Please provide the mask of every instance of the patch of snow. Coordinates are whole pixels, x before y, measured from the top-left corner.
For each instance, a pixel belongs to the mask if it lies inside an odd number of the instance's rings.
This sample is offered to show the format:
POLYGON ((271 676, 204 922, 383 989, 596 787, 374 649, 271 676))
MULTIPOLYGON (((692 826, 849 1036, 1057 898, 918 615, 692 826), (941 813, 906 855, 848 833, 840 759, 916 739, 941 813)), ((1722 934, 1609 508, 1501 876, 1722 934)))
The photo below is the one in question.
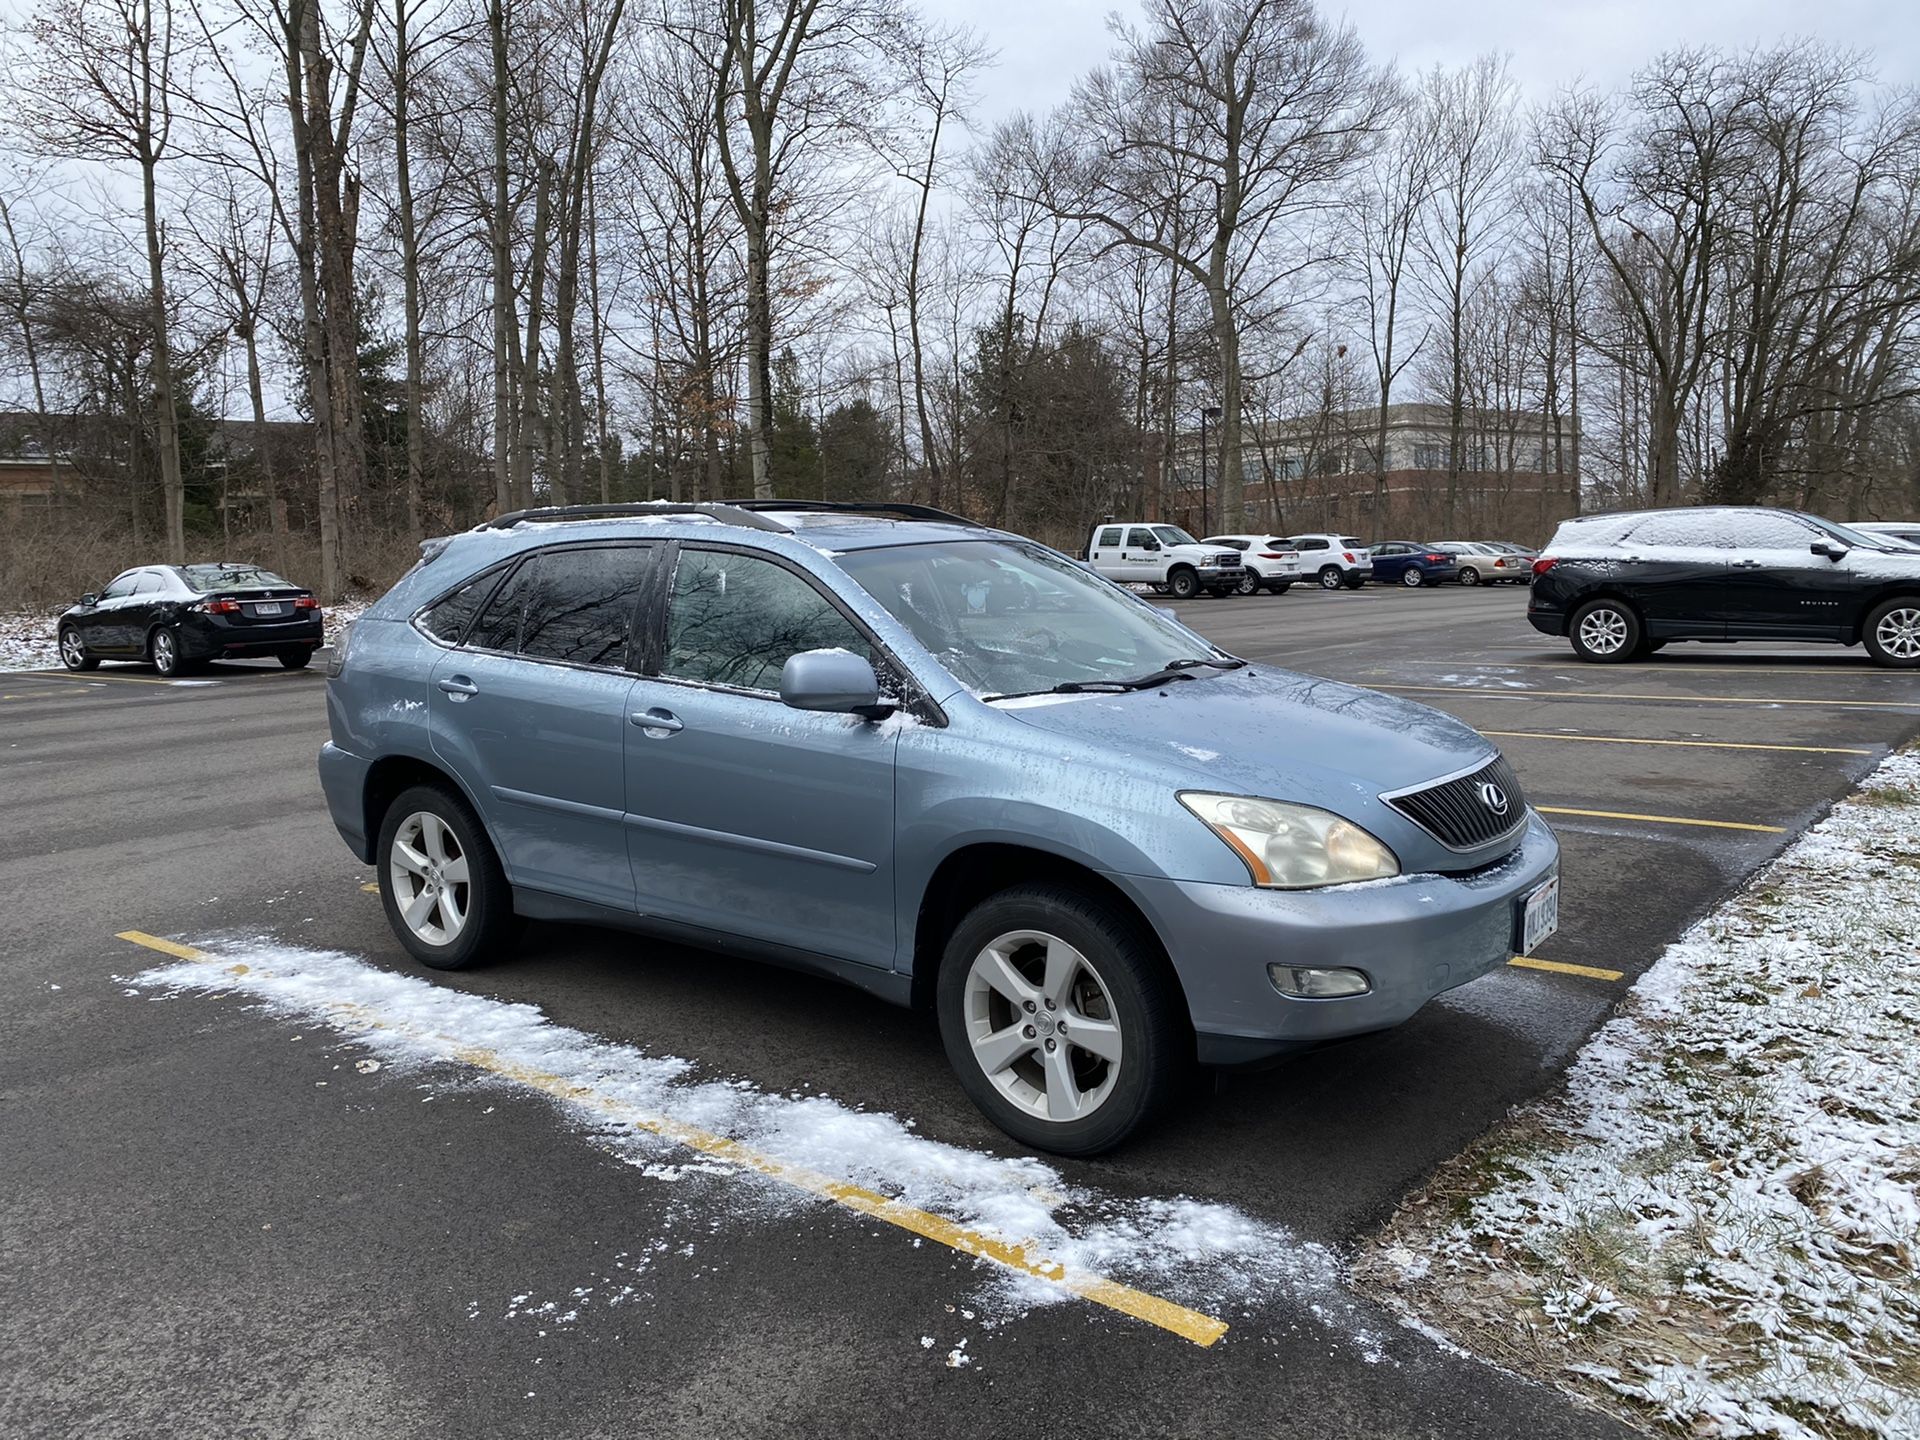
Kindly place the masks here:
POLYGON ((685 1059, 653 1054, 553 1023, 532 1005, 491 999, 375 968, 345 953, 260 943, 209 950, 209 959, 158 966, 131 983, 170 992, 237 996, 302 1027, 326 1026, 364 1047, 387 1068, 417 1074, 431 1067, 466 1067, 483 1082, 541 1094, 596 1144, 644 1174, 726 1187, 715 1213, 777 1218, 813 1202, 817 1177, 871 1191, 1024 1250, 1049 1279, 983 1261, 986 1293, 1007 1314, 1073 1299, 1075 1278, 1097 1276, 1137 1286, 1211 1314, 1235 1313, 1283 1298, 1305 1303, 1351 1338, 1363 1333, 1362 1311, 1343 1289, 1341 1263, 1328 1249, 1226 1206, 1182 1197, 1124 1197, 1069 1183, 1054 1167, 1033 1156, 1000 1157, 921 1137, 893 1115, 856 1110, 822 1095, 772 1094, 743 1081, 701 1081, 685 1059), (781 1170, 811 1177, 803 1188, 781 1180, 781 1170), (713 1136, 739 1144, 713 1152, 713 1136))
POLYGON ((57 640, 57 616, 27 612, 0 615, 0 671, 11 671, 61 668, 57 640))
POLYGON ((1536 688, 1528 681, 1507 679, 1497 675, 1477 673, 1456 673, 1451 672, 1435 677, 1435 683, 1463 688, 1477 688, 1519 690, 1536 688))
POLYGON ((1920 1020, 1920 865, 1920 751, 1891 755, 1866 783, 1719 910, 1672 945, 1569 1067, 1565 1095, 1522 1112, 1514 1129, 1467 1155, 1433 1184, 1446 1203, 1419 1202, 1404 1211, 1360 1268, 1471 1346, 1517 1335, 1520 1355, 1678 1428, 1720 1435, 1920 1435, 1920 1287, 1913 1282, 1920 1240, 1920 1020))
POLYGON ((1173 748, 1200 763, 1207 763, 1220 758, 1220 752, 1212 750, 1190 746, 1176 742, 1168 742, 1173 748))

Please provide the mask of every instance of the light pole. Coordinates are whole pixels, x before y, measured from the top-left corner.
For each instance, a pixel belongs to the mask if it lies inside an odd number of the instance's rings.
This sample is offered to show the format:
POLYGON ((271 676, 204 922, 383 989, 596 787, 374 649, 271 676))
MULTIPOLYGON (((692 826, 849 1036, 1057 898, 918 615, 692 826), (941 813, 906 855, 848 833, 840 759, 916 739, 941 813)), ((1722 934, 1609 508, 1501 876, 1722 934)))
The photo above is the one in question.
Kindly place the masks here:
POLYGON ((1220 419, 1223 412, 1219 406, 1205 406, 1200 411, 1201 424, 1200 483, 1202 510, 1202 524, 1203 538, 1210 527, 1207 470, 1208 445, 1207 426, 1209 421, 1220 419))

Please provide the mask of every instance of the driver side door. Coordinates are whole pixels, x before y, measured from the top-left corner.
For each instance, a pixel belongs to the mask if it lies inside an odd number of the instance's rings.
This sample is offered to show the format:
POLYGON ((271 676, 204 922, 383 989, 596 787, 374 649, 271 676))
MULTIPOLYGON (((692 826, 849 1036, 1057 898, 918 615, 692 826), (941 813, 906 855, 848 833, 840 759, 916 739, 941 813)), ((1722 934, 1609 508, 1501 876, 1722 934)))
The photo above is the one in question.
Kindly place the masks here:
POLYGON ((1125 571, 1119 578, 1133 582, 1156 582, 1162 580, 1162 546, 1146 527, 1130 527, 1127 534, 1123 556, 1125 571))

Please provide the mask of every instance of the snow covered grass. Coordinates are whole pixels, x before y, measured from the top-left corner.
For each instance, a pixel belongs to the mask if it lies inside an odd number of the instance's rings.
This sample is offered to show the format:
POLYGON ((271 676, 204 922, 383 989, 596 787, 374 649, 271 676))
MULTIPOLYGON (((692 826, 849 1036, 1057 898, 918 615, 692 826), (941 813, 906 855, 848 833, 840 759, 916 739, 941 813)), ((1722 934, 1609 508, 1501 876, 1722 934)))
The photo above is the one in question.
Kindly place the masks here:
POLYGON ((744 1081, 701 1078, 689 1060, 653 1054, 553 1023, 534 1006, 491 999, 375 968, 347 954, 254 941, 202 946, 207 958, 163 965, 125 983, 145 990, 234 996, 303 1027, 325 1025, 368 1053, 357 1073, 513 1088, 548 1100, 575 1128, 651 1182, 709 1188, 707 1209, 728 1221, 782 1221, 798 1210, 832 1200, 882 1220, 891 1204, 935 1216, 935 1225, 901 1227, 939 1240, 941 1225, 964 1227, 965 1235, 942 1242, 984 1258, 980 1274, 982 1302, 1000 1320, 1079 1297, 1137 1315, 1102 1282, 1121 1282, 1212 1317, 1240 1316, 1274 1300, 1292 1299, 1370 1363, 1384 1358, 1382 1343, 1344 1287, 1341 1265, 1326 1248, 1225 1206, 1181 1196, 1122 1197, 1071 1184, 1052 1166, 1032 1156, 1001 1157, 928 1139, 894 1115, 857 1110, 823 1095, 768 1093, 744 1081), (1021 1252, 1018 1265, 1001 1258, 979 1239, 1021 1252))
POLYGON ((56 668, 60 665, 56 635, 56 617, 51 614, 20 612, 0 616, 0 671, 56 668))
POLYGON ((1892 755, 1863 787, 1722 908, 1672 946, 1573 1062, 1562 1097, 1535 1106, 1446 1169, 1406 1204, 1357 1269, 1469 1348, 1585 1391, 1643 1424, 1650 1418, 1692 1435, 1913 1438, 1920 1428, 1920 964, 1920 751, 1892 755))

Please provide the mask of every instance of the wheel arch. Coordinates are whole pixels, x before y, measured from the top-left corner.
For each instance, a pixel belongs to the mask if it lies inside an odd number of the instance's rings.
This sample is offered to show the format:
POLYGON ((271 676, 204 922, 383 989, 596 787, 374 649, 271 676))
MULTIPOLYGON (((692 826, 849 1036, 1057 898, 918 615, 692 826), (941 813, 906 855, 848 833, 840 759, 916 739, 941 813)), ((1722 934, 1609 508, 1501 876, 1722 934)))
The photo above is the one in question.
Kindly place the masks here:
POLYGON ((1185 1004, 1185 993, 1165 943, 1148 915, 1125 889, 1087 864, 1056 852, 1010 842, 976 841, 960 846, 942 859, 928 879, 915 912, 912 958, 912 1003, 916 1009, 931 1007, 946 941, 965 914, 987 897, 1021 883, 1047 882, 1068 885, 1092 894, 1134 919, 1185 1004))
POLYGON ((384 755, 370 766, 362 787, 363 829, 372 863, 379 863, 378 844, 384 817, 395 798, 412 786, 424 784, 450 789, 462 799, 485 826, 484 814, 464 785, 449 770, 413 754, 384 755))
POLYGON ((1852 618, 1846 633, 1847 644, 1863 644, 1867 620, 1880 607, 1896 599, 1907 598, 1920 605, 1920 583, 1908 580, 1883 584, 1863 598, 1852 618))

